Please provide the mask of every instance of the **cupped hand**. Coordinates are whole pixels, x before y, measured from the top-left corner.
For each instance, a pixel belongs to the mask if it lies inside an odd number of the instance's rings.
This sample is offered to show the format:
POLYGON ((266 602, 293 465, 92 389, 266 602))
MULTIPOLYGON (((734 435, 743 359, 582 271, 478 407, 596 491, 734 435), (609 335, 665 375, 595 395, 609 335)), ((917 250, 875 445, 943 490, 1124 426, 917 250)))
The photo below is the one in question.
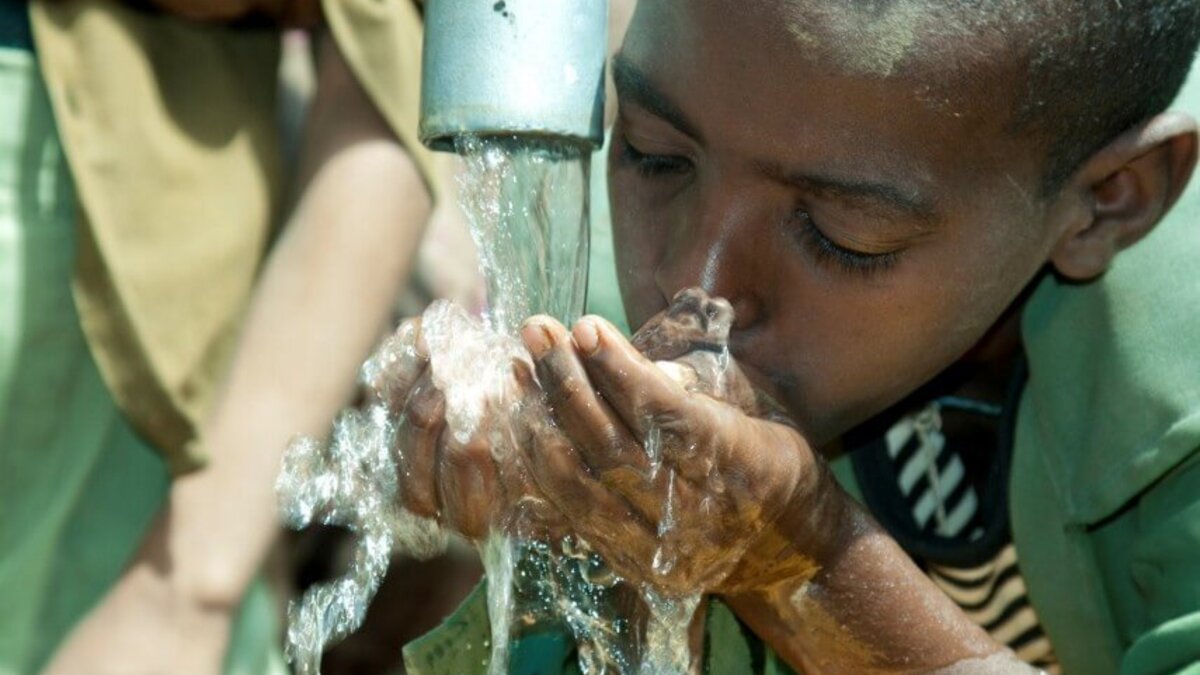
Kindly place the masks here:
POLYGON ((479 425, 465 440, 453 432, 448 421, 446 393, 436 384, 421 319, 409 319, 403 323, 368 368, 367 383, 384 403, 396 424, 395 447, 401 505, 416 515, 434 520, 471 540, 480 540, 495 528, 511 527, 519 512, 527 529, 536 526, 543 535, 560 519, 550 512, 547 500, 538 496, 521 455, 515 451, 515 426, 511 419, 527 400, 532 402, 537 389, 528 363, 512 362, 509 378, 496 392, 480 391, 483 411, 479 425))
POLYGON ((701 335, 728 313, 728 306, 692 297, 680 315, 679 296, 664 319, 647 329, 661 333, 650 340, 634 337, 653 353, 649 341, 674 362, 654 363, 604 319, 586 316, 569 332, 555 320, 537 316, 522 331, 555 422, 530 432, 528 464, 539 488, 622 577, 673 592, 739 592, 814 573, 824 547, 820 522, 801 514, 829 511, 814 502, 838 499, 827 470, 796 428, 753 391, 745 377, 717 346, 700 339, 689 356, 687 339, 672 346, 670 337, 678 338, 680 320, 695 321, 683 329, 701 335))

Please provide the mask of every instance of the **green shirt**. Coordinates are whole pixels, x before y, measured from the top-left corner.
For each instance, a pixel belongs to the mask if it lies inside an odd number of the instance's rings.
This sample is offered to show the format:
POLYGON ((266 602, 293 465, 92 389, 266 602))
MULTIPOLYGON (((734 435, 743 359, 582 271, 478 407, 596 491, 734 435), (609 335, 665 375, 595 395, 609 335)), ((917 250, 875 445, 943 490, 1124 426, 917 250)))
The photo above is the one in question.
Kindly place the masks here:
MULTIPOLYGON (((165 502, 170 478, 163 460, 133 429, 118 409, 88 350, 71 290, 77 231, 75 192, 34 55, 24 50, 0 47, 0 599, 0 675, 23 675, 38 672, 70 629, 113 584, 136 549, 149 523, 165 502)), ((260 583, 248 595, 235 628, 225 670, 228 675, 260 675, 284 671, 278 649, 274 602, 260 583)))
MULTIPOLYGON (((1067 673, 1200 673, 1200 447, 1200 214, 1200 181, 1194 179, 1177 205, 1150 235, 1117 257, 1110 272, 1088 285, 1065 285, 1049 279, 1030 300, 1022 326, 1031 375, 1019 411, 1010 491, 1014 538, 1031 598, 1067 673)), ((1176 106, 1200 118, 1200 77, 1195 70, 1176 106)))

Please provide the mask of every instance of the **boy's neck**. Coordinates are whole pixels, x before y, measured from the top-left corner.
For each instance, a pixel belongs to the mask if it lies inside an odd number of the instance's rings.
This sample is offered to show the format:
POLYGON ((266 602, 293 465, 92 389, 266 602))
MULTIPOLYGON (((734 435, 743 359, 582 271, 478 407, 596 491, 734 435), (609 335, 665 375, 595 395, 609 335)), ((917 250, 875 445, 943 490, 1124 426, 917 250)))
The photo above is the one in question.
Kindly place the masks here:
POLYGON ((900 417, 923 407, 933 400, 947 396, 956 396, 996 405, 1004 405, 1008 397, 1013 375, 1023 350, 1021 334, 1021 318, 1028 293, 1023 293, 971 350, 935 378, 887 410, 854 429, 821 452, 827 457, 835 457, 848 447, 855 447, 865 439, 873 438, 883 433, 900 417))
POLYGON ((946 393, 1003 404, 1010 383, 1014 366, 1023 350, 1021 331, 1021 319, 1025 302, 1021 302, 1015 303, 985 335, 978 344, 955 365, 963 371, 962 382, 946 393))

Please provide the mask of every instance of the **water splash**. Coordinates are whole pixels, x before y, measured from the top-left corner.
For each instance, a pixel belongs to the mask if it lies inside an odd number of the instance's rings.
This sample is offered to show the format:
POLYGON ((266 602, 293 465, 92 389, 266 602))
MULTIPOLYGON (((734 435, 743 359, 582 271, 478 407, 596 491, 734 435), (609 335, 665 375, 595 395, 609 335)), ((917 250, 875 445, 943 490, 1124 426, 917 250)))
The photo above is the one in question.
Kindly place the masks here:
POLYGON ((458 443, 467 443, 483 431, 482 426, 491 413, 505 410, 518 404, 519 392, 512 373, 513 363, 520 362, 531 364, 529 355, 520 341, 512 335, 492 330, 471 317, 459 306, 443 301, 435 301, 422 316, 422 333, 428 347, 430 366, 434 383, 444 396, 447 426, 458 443))
POLYGON ((495 675, 505 671, 508 662, 510 639, 514 611, 513 592, 515 566, 513 557, 515 549, 509 537, 500 530, 492 530, 482 546, 481 556, 485 569, 491 640, 491 652, 489 656, 489 673, 495 675))
POLYGON ((399 508, 396 469, 390 450, 395 432, 384 405, 376 405, 363 412, 353 410, 345 412, 338 419, 328 445, 311 438, 298 438, 285 452, 284 465, 276 485, 284 521, 289 526, 299 530, 315 522, 344 527, 356 535, 352 561, 347 576, 312 587, 300 600, 289 603, 286 655, 300 675, 319 674, 320 656, 325 645, 344 637, 362 624, 368 603, 378 589, 394 548, 400 543, 411 555, 429 559, 442 551, 447 540, 436 524, 404 512, 399 508))
MULTIPOLYGON (((540 400, 518 401, 510 364, 529 358, 514 336, 524 318, 536 313, 549 314, 570 325, 580 315, 586 286, 589 153, 575 145, 517 139, 462 137, 455 144, 468 169, 460 180, 460 195, 478 248, 488 288, 489 305, 484 327, 449 305, 435 305, 424 315, 423 324, 436 383, 446 395, 449 427, 460 443, 486 433, 497 466, 520 472, 515 439, 503 429, 480 429, 491 412, 503 411, 544 420, 550 415, 540 400)), ((524 628, 548 621, 564 623, 577 644, 581 671, 588 674, 625 673, 686 674, 691 662, 687 631, 701 597, 697 594, 679 598, 624 583, 591 548, 587 541, 575 534, 547 541, 535 515, 546 505, 527 503, 497 510, 497 520, 480 551, 488 578, 488 597, 493 639, 488 671, 495 675, 506 671, 510 640, 519 639, 524 628)), ((677 556, 668 542, 659 548, 664 562, 677 556)), ((660 530, 666 540, 673 530, 673 518, 666 518, 660 530)), ((674 495, 669 493, 666 511, 673 515, 674 495)))
MULTIPOLYGON (((511 363, 526 356, 515 336, 521 320, 535 313, 547 313, 569 323, 581 314, 586 287, 590 150, 574 143, 508 138, 462 137, 456 144, 468 167, 460 195, 479 249, 490 295, 485 330, 446 302, 433 305, 423 322, 435 383, 447 396, 448 426, 458 442, 465 442, 481 431, 481 422, 495 406, 511 404, 511 363)), ((345 577, 315 586, 289 605, 287 656, 301 675, 318 673, 322 649, 360 626, 394 551, 429 558, 444 548, 446 537, 436 524, 401 510, 397 472, 403 448, 397 447, 397 421, 387 405, 402 393, 394 390, 404 379, 397 369, 413 356, 412 333, 393 335, 363 367, 362 379, 374 390, 376 402, 363 411, 347 411, 338 419, 329 443, 302 437, 289 445, 276 487, 284 522, 297 530, 316 522, 344 527, 355 535, 353 561, 345 577)), ((519 610, 513 600, 513 573, 525 553, 533 570, 549 570, 528 553, 539 549, 519 545, 506 522, 495 528, 481 551, 488 569, 493 622, 491 673, 503 672, 513 614, 519 610)), ((496 452, 511 454, 514 444, 502 429, 485 430, 496 452)), ((541 574, 537 585, 547 615, 553 597, 541 574)), ((498 463, 512 463, 497 455, 498 463)))
MULTIPOLYGON (((532 314, 547 314, 569 324, 581 315, 587 284, 590 150, 577 144, 546 139, 457 137, 454 146, 467 168, 460 178, 459 193, 476 243, 488 289, 488 309, 484 319, 493 336, 481 342, 514 340, 521 323, 532 314)), ((481 554, 489 584, 488 600, 493 639, 488 673, 498 675, 506 670, 509 642, 521 627, 557 616, 569 616, 567 623, 579 638, 579 613, 571 613, 587 595, 579 584, 562 583, 559 573, 562 569, 548 545, 524 534, 537 528, 527 516, 539 506, 526 503, 525 508, 499 514, 481 554)), ((478 355, 474 367, 491 362, 502 374, 503 386, 488 388, 489 400, 511 405, 513 400, 505 390, 514 356, 502 347, 478 355)), ((516 440, 493 429, 490 446, 501 470, 515 466, 516 440)), ((462 419, 463 427, 456 434, 478 426, 480 418, 462 419)), ((466 403, 464 414, 473 416, 479 408, 466 403)), ((450 361, 450 350, 463 348, 457 339, 443 358, 450 361)), ((454 387, 449 376, 437 384, 454 387)), ((439 358, 431 343, 431 360, 439 358)), ((476 382, 468 375, 461 381, 476 382)), ((533 413, 545 417, 545 409, 533 413)))
POLYGON ((651 586, 643 586, 642 597, 649 609, 649 621, 646 627, 645 652, 639 666, 638 675, 683 675, 689 672, 693 661, 693 655, 690 644, 690 628, 702 597, 699 593, 676 596, 661 593, 651 586))
MULTIPOLYGON (((516 496, 496 506, 490 533, 479 546, 488 579, 487 595, 492 634, 488 671, 493 675, 507 672, 510 645, 529 627, 550 621, 564 626, 576 640, 581 671, 589 675, 614 673, 667 675, 688 673, 693 663, 688 632, 702 597, 697 593, 671 594, 654 585, 626 584, 579 535, 549 534, 542 517, 549 505, 519 487, 531 479, 522 467, 514 420, 547 420, 551 416, 540 396, 524 396, 513 375, 513 362, 530 361, 516 334, 522 320, 540 312, 571 324, 581 313, 586 285, 589 151, 573 144, 531 139, 462 137, 455 144, 467 167, 459 189, 488 284, 489 308, 481 321, 450 303, 434 303, 421 320, 434 382, 446 397, 447 427, 458 444, 483 437, 491 451, 502 483, 518 486, 505 492, 516 496)), ((404 464, 394 406, 408 384, 401 370, 414 359, 414 334, 402 328, 363 367, 363 379, 375 393, 375 402, 364 411, 343 413, 328 444, 301 438, 289 448, 277 487, 287 524, 298 529, 316 521, 346 527, 356 535, 353 563, 346 577, 314 587, 290 607, 287 654, 301 675, 318 673, 322 648, 359 627, 394 550, 429 558, 444 546, 446 537, 435 524, 402 511, 397 469, 404 464)), ((665 578, 689 555, 683 534, 688 528, 677 505, 675 469, 666 464, 662 433, 653 431, 645 444, 653 471, 666 488, 653 571, 665 578)), ((665 358, 660 365, 675 376, 718 394, 726 357, 726 324, 718 340, 684 365, 665 358)), ((662 346, 666 333, 642 338, 644 344, 662 346)))

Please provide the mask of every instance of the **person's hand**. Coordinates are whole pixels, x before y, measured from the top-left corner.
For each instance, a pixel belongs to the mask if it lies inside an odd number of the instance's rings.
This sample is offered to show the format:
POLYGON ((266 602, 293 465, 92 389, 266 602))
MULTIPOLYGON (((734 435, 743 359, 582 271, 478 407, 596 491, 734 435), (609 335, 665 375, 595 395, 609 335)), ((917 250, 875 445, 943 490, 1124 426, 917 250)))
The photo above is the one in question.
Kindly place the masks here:
MULTIPOLYGON (((537 377, 547 396, 555 423, 530 433, 528 463, 538 487, 623 578, 676 592, 739 592, 814 573, 833 542, 824 541, 823 532, 837 531, 822 516, 836 516, 841 496, 827 470, 797 430, 755 396, 748 396, 749 384, 735 367, 722 369, 727 382, 705 382, 704 361, 677 367, 664 368, 644 356, 609 323, 595 316, 582 319, 570 333, 555 320, 540 316, 527 322, 522 335, 535 361, 537 377)), ((728 311, 728 306, 694 302, 699 326, 728 311)), ((718 365, 725 358, 712 352, 710 345, 699 345, 718 365)), ((672 356, 671 331, 667 324, 665 356, 672 356)), ((634 338, 645 346, 656 341, 634 338)))
POLYGON ((481 406, 480 425, 468 439, 459 439, 448 423, 446 393, 436 385, 421 320, 410 319, 403 322, 368 369, 368 385, 384 403, 397 426, 396 453, 400 499, 404 507, 415 515, 431 519, 471 540, 481 540, 492 528, 510 526, 518 509, 529 517, 522 520, 545 529, 558 519, 546 510, 547 501, 536 496, 528 471, 515 449, 513 413, 530 394, 535 392, 528 363, 514 362, 508 380, 470 404, 481 406))
POLYGON ((53 675, 219 675, 227 650, 235 606, 231 604, 206 602, 188 589, 181 579, 171 577, 171 566, 154 564, 139 557, 139 562, 130 568, 100 602, 78 624, 59 648, 44 674, 53 675))

